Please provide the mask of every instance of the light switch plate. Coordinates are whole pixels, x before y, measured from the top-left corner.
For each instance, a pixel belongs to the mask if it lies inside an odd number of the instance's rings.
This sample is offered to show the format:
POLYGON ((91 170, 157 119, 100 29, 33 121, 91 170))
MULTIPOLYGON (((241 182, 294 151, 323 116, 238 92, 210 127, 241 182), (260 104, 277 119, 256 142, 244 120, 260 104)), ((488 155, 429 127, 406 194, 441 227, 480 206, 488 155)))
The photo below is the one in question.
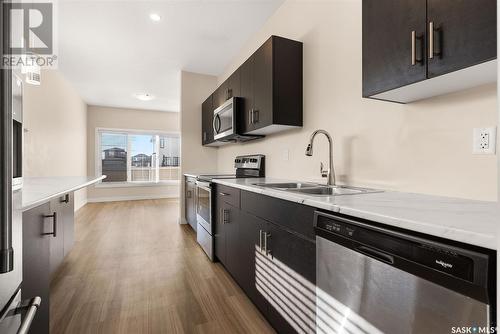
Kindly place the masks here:
POLYGON ((494 155, 496 152, 496 127, 489 128, 473 128, 473 154, 487 154, 494 155))

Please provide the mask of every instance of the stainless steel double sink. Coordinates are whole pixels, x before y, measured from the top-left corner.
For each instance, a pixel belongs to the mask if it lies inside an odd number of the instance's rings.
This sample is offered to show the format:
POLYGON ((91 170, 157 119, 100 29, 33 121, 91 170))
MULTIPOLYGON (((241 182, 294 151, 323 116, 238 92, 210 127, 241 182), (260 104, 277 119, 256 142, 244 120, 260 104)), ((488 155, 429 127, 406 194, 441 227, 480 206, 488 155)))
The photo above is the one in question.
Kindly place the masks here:
POLYGON ((305 182, 288 182, 284 183, 255 183, 254 185, 256 186, 290 192, 291 193, 299 193, 307 195, 318 196, 327 196, 350 195, 380 192, 380 190, 347 186, 331 186, 305 182))

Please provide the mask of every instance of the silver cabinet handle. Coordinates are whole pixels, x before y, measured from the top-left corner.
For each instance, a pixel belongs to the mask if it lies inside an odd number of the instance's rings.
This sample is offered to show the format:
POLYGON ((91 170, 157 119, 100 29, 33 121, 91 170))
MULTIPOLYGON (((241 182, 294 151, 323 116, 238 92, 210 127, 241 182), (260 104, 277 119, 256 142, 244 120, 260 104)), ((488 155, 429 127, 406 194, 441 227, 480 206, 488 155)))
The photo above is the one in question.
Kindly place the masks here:
POLYGON ((222 196, 229 196, 230 194, 222 192, 218 193, 222 196))
POLYGON ((37 296, 30 300, 29 304, 26 306, 28 310, 24 319, 17 333, 20 334, 27 334, 30 328, 32 322, 41 303, 41 298, 37 296))
POLYGON ((248 116, 249 121, 249 125, 251 125, 253 122, 253 109, 250 109, 249 112, 249 118, 248 116))
POLYGON ((264 251, 265 255, 269 255, 271 253, 271 249, 270 251, 267 246, 268 246, 267 243, 268 237, 271 237, 271 233, 264 232, 264 251))
POLYGON ((187 191, 186 194, 186 198, 189 198, 187 199, 192 198, 192 191, 187 191))
POLYGON ((259 230, 259 248, 261 253, 263 250, 262 241, 262 237, 263 231, 261 230, 259 230))
POLYGON ((53 231, 48 233, 42 233, 42 235, 53 235, 53 237, 56 237, 57 235, 57 212, 53 212, 53 214, 51 215, 44 215, 43 218, 52 218, 53 222, 53 231))
POLYGON ((411 64, 412 66, 416 65, 416 31, 412 31, 411 34, 411 64))
POLYGON ((254 109, 252 121, 253 125, 254 124, 259 122, 259 111, 258 109, 254 109))
POLYGON ((434 24, 431 20, 429 23, 429 59, 433 59, 434 57, 434 24))

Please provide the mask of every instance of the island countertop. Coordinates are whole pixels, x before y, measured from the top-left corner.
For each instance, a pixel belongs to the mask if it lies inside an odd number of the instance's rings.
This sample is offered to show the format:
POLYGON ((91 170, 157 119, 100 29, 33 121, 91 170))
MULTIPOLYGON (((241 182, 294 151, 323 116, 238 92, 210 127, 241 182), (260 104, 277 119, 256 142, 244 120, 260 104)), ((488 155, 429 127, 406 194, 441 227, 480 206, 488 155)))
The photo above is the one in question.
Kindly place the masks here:
POLYGON ((96 183, 105 178, 106 176, 95 177, 79 176, 70 177, 27 177, 23 179, 23 187, 18 191, 22 192, 22 210, 25 211, 38 206, 60 196, 83 188, 96 183))
POLYGON ((260 187, 255 183, 297 182, 270 178, 255 178, 253 179, 214 179, 213 182, 236 188, 282 199, 350 216, 426 234, 491 249, 497 249, 497 230, 500 223, 500 207, 498 203, 419 194, 389 191, 351 195, 335 196, 314 196, 260 187))

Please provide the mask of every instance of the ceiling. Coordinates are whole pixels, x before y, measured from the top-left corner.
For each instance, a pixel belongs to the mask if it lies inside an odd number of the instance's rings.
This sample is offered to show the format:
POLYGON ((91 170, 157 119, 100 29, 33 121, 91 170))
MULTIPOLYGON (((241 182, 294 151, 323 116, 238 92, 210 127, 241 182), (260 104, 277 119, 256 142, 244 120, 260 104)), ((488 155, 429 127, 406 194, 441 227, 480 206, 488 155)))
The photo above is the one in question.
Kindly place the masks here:
POLYGON ((276 10, 284 0, 186 0, 144 1, 66 1, 58 2, 58 44, 59 68, 77 90, 86 103, 93 105, 166 111, 180 111, 180 70, 219 76, 244 44, 276 10), (134 97, 135 93, 149 93, 156 97, 151 101, 141 101, 134 97), (155 23, 148 17, 152 12, 161 15, 161 21, 155 23))

